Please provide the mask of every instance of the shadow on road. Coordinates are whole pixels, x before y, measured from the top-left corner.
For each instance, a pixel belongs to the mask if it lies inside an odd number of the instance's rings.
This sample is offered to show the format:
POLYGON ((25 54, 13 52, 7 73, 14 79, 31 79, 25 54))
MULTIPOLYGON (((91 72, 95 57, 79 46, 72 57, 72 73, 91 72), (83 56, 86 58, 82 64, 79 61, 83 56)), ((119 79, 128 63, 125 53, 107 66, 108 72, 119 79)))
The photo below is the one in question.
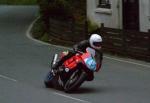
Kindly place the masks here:
POLYGON ((93 93, 95 94, 104 93, 106 94, 109 93, 107 94, 112 93, 112 94, 115 93, 127 91, 131 91, 131 88, 125 87, 116 87, 110 86, 112 87, 105 86, 107 87, 100 86, 102 87, 81 87, 75 91, 71 93, 74 94, 88 94, 93 93))
POLYGON ((84 94, 93 93, 97 93, 101 92, 101 90, 96 88, 88 87, 80 87, 80 88, 73 92, 73 94, 84 94))

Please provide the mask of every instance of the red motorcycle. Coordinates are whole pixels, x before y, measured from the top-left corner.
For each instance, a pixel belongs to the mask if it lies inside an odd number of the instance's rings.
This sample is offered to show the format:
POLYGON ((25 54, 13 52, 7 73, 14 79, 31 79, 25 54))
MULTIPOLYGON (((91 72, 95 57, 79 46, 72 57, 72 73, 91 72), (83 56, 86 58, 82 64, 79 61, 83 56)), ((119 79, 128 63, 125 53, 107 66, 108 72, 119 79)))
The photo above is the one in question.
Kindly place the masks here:
MULTIPOLYGON (((90 73, 95 73, 93 72, 98 71, 101 66, 101 61, 99 56, 101 56, 93 49, 88 47, 85 53, 79 52, 78 52, 73 56, 64 62, 58 69, 58 71, 61 73, 56 74, 58 75, 52 74, 55 75, 53 79, 50 79, 52 75, 50 74, 54 73, 54 70, 51 70, 46 77, 45 81, 45 86, 48 87, 52 87, 62 89, 66 92, 70 92, 79 88, 84 81, 88 80, 88 79, 92 74, 90 73)), ((51 66, 55 64, 57 61, 59 56, 57 55, 59 54, 55 54, 52 60, 51 65, 51 66)), ((69 53, 66 52, 62 52, 60 58, 61 58, 69 53)))

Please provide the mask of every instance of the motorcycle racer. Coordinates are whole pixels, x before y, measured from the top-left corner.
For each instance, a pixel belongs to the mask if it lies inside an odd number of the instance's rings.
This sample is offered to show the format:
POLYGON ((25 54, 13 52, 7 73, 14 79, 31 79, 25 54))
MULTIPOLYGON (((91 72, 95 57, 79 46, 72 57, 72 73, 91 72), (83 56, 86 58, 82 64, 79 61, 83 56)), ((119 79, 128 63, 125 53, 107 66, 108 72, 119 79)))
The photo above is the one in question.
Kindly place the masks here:
MULTIPOLYGON (((87 47, 91 47, 92 48, 100 54, 98 55, 100 55, 98 59, 99 59, 101 63, 103 58, 102 47, 102 37, 100 35, 96 34, 92 34, 88 40, 84 40, 74 45, 73 48, 74 51, 69 51, 65 56, 55 63, 56 64, 52 66, 52 70, 54 70, 53 74, 52 72, 51 75, 50 79, 53 78, 53 75, 56 75, 54 74, 60 72, 56 69, 61 65, 62 65, 64 61, 68 59, 74 55, 76 55, 74 54, 78 51, 85 52, 87 47)), ((92 71, 91 71, 90 75, 91 74, 87 80, 88 81, 92 81, 94 79, 94 75, 92 71)), ((101 67, 102 62, 101 64, 100 62, 100 64, 96 70, 96 71, 100 71, 99 70, 101 67)))

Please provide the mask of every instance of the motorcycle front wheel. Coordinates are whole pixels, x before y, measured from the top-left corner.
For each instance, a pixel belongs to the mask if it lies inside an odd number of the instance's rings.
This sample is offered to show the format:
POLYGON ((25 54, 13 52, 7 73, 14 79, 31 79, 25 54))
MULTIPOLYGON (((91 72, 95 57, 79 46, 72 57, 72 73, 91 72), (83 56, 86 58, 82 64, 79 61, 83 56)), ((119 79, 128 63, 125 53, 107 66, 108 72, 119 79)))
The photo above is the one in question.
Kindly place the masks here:
POLYGON ((82 71, 84 70, 79 71, 81 70, 76 70, 76 71, 72 73, 72 74, 65 84, 64 89, 65 92, 69 92, 68 93, 73 91, 79 88, 84 81, 85 81, 87 76, 86 72, 82 71))

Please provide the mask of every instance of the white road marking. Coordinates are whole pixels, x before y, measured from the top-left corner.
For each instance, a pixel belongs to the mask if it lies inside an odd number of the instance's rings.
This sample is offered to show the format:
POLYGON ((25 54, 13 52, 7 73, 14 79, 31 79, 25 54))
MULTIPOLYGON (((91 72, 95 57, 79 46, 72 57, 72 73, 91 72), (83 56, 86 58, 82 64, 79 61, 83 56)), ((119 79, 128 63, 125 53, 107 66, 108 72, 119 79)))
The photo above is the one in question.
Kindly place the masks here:
POLYGON ((0 78, 6 79, 10 81, 17 82, 18 82, 18 81, 12 78, 2 75, 0 75, 0 78))
POLYGON ((32 28, 34 23, 40 18, 40 16, 36 18, 29 26, 26 32, 26 36, 31 40, 38 43, 45 45, 58 47, 59 48, 69 49, 71 48, 67 47, 56 45, 50 44, 37 39, 33 38, 31 32, 30 32, 32 28))
POLYGON ((62 94, 54 92, 55 95, 57 95, 67 98, 77 101, 79 101, 83 103, 91 103, 91 102, 83 100, 69 96, 62 94))
POLYGON ((150 68, 150 65, 145 65, 143 64, 130 61, 128 61, 120 59, 107 56, 104 56, 105 58, 117 61, 122 62, 123 62, 136 65, 145 67, 150 68))

